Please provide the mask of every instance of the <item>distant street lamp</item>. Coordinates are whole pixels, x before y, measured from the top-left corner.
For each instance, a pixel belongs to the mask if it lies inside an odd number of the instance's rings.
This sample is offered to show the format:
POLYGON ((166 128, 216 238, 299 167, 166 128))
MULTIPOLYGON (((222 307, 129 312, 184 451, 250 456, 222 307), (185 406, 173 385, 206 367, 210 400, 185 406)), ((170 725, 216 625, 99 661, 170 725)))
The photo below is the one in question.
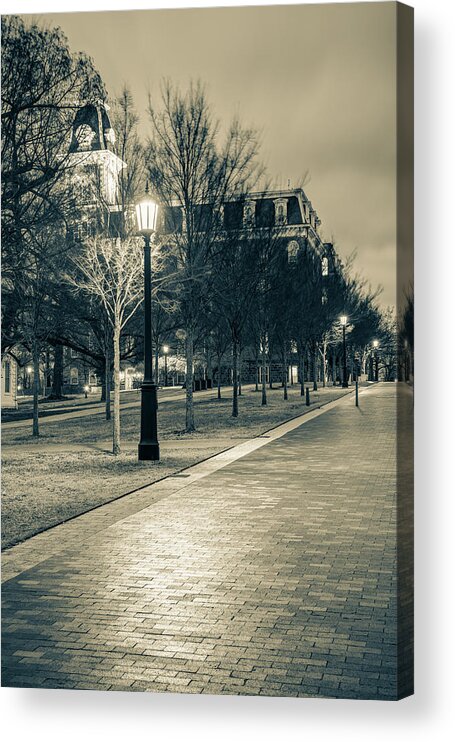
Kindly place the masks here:
POLYGON ((374 381, 378 382, 379 378, 378 373, 378 353, 377 349, 379 345, 379 341, 374 339, 373 344, 374 349, 375 347, 375 353, 374 358, 375 364, 374 381))
POLYGON ((88 397, 89 387, 90 386, 86 385, 84 387, 84 393, 86 400, 88 397))
POLYGON ((348 319, 346 315, 341 315, 340 320, 343 330, 343 374, 342 387, 347 389, 348 385, 347 371, 346 350, 346 327, 348 319))
POLYGON ((29 365, 29 366, 26 367, 26 374, 27 372, 26 382, 28 383, 24 384, 24 389, 26 385, 30 389, 32 385, 31 381, 31 377, 33 372, 33 367, 29 365))
POLYGON ((169 350, 169 346, 165 345, 164 344, 162 349, 164 354, 165 372, 165 382, 164 384, 166 388, 168 384, 168 372, 167 359, 169 350))
POLYGON ((152 337, 151 314, 151 238, 156 230, 158 206, 149 196, 147 183, 145 197, 136 207, 136 211, 138 230, 144 239, 144 377, 141 389, 141 435, 138 450, 138 460, 159 460, 159 447, 157 429, 157 387, 153 380, 152 367, 152 337))

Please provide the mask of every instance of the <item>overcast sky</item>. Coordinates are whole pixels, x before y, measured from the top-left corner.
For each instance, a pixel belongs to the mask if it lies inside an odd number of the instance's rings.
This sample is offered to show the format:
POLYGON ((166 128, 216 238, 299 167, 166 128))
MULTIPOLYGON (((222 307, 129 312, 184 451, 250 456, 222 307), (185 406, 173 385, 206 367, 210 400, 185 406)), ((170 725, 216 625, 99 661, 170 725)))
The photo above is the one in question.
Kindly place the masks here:
POLYGON ((119 93, 124 82, 130 86, 142 123, 142 132, 147 133, 146 110, 148 90, 157 98, 161 78, 168 77, 184 86, 192 79, 202 78, 217 116, 224 121, 238 112, 244 124, 253 124, 262 130, 263 154, 269 177, 284 185, 299 183, 308 172, 305 190, 322 221, 323 238, 334 239, 342 257, 357 249, 356 268, 374 285, 383 284, 382 304, 395 304, 395 96, 395 3, 352 4, 344 5, 319 5, 84 13, 33 16, 63 28, 73 51, 83 50, 92 56, 111 96, 119 93))

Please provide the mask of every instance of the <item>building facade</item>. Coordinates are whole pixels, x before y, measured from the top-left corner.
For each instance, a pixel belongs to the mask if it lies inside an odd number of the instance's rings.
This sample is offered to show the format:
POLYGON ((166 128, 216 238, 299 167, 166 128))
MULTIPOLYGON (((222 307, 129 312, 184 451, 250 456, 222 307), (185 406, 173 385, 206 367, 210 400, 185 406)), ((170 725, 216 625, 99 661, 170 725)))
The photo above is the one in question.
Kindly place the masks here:
MULTIPOLYGON (((264 234, 273 244, 273 249, 279 253, 283 271, 289 270, 299 259, 299 255, 310 253, 319 271, 321 280, 318 285, 319 294, 315 293, 314 300, 326 304, 330 295, 330 282, 338 261, 333 244, 324 241, 320 231, 321 221, 311 202, 302 188, 282 189, 252 192, 230 200, 217 209, 217 223, 213 222, 213 214, 204 212, 205 206, 196 207, 194 230, 203 232, 205 224, 216 233, 215 241, 251 239, 262 239, 264 234)), ((160 237, 165 243, 168 239, 169 250, 184 237, 186 227, 184 211, 177 202, 161 210, 160 237)), ((207 362, 207 353, 198 353, 195 362, 195 384, 214 381, 219 374, 223 383, 232 383, 232 372, 228 352, 219 370, 211 361, 207 362)), ((246 383, 262 383, 263 366, 258 362, 259 350, 250 345, 242 349, 240 378, 246 383)), ((267 383, 281 383, 283 379, 283 364, 271 354, 265 370, 267 383)), ((290 384, 298 382, 299 370, 296 343, 290 342, 288 352, 289 360, 287 378, 290 384)), ((305 378, 313 377, 314 357, 305 361, 305 378)))
POLYGON ((14 357, 7 352, 2 359, 1 376, 1 407, 4 409, 17 409, 18 368, 18 364, 14 357))

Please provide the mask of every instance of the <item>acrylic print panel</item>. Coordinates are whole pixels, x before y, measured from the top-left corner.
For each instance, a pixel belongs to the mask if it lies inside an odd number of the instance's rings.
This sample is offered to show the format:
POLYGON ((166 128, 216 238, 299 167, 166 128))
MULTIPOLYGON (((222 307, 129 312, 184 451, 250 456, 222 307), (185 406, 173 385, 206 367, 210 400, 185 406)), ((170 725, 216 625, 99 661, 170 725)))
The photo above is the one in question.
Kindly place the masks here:
POLYGON ((2 529, 2 681, 4 686, 395 700, 413 693, 412 528, 413 319, 412 268, 412 8, 389 3, 271 6, 2 16, 3 177, 2 182, 2 459, 4 483, 2 529))

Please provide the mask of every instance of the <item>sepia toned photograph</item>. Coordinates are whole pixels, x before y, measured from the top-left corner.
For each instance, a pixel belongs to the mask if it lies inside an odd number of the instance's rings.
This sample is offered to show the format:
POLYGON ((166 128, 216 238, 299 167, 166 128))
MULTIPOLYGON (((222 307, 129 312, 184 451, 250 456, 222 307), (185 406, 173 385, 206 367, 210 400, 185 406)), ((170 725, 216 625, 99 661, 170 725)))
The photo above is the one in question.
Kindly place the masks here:
POLYGON ((7 687, 399 701, 413 693, 413 445, 414 331, 413 256, 413 10, 395 2, 356 3, 3 15, 1 21, 2 188, 1 195, 2 685, 7 687))

